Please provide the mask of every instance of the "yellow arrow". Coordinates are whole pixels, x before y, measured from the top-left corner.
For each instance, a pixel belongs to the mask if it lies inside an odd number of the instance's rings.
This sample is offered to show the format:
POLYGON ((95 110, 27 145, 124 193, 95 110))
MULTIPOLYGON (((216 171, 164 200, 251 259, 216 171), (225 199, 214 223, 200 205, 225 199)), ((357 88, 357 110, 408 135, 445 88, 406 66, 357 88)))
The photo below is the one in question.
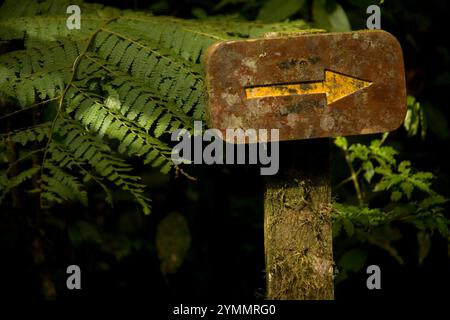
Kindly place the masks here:
POLYGON ((293 95, 310 94, 316 94, 325 93, 328 105, 342 98, 366 87, 370 86, 372 82, 365 81, 331 71, 325 69, 325 80, 316 82, 308 82, 293 84, 259 86, 245 89, 247 99, 293 95))

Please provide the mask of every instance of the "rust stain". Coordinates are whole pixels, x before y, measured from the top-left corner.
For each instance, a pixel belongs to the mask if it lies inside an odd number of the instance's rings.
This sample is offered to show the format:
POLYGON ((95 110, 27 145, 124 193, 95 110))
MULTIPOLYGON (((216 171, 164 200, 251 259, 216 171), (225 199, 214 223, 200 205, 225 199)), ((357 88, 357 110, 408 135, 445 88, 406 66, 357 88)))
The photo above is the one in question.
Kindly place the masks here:
POLYGON ((206 54, 206 79, 208 94, 207 117, 209 126, 223 131, 234 126, 244 129, 279 129, 280 140, 290 140, 376 133, 394 130, 403 122, 406 111, 406 94, 403 58, 401 48, 396 39, 387 32, 379 30, 367 30, 355 32, 302 34, 294 36, 223 42, 213 45, 206 54))

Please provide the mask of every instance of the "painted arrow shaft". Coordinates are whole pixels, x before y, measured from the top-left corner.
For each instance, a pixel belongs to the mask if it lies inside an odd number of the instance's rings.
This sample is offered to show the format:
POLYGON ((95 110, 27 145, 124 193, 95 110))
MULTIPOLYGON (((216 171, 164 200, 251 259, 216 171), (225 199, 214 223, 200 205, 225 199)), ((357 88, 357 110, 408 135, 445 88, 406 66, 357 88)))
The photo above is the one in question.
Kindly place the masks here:
POLYGON ((324 81, 309 82, 288 84, 278 84, 274 85, 250 87, 245 89, 247 99, 251 99, 269 97, 309 94, 326 94, 328 105, 340 99, 366 87, 372 83, 334 72, 333 71, 325 70, 324 81))
POLYGON ((326 93, 325 88, 323 82, 305 82, 307 83, 289 84, 267 86, 263 86, 250 88, 246 88, 246 95, 247 99, 253 99, 258 98, 269 97, 286 96, 296 94, 298 95, 303 94, 315 94, 326 93))

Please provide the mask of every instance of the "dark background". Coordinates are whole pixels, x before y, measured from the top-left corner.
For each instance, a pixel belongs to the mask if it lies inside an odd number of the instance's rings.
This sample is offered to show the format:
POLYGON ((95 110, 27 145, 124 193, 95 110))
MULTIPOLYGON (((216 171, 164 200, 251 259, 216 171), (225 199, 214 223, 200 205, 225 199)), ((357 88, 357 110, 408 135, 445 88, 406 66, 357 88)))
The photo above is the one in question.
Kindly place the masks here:
MULTIPOLYGON (((199 179, 195 183, 182 177, 174 179, 141 169, 154 200, 152 214, 146 217, 127 201, 120 202, 113 209, 106 205, 100 193, 92 193, 89 207, 69 205, 53 208, 38 225, 30 217, 33 213, 35 203, 25 203, 23 208, 0 207, 0 292, 7 297, 41 298, 42 273, 48 272, 57 290, 57 297, 139 297, 151 300, 167 299, 183 301, 197 300, 263 299, 265 294, 263 232, 263 180, 257 167, 236 166, 193 166, 188 168, 189 173, 199 179), (164 276, 160 270, 160 264, 155 246, 156 229, 159 223, 169 212, 178 212, 187 219, 192 240, 186 259, 176 273, 164 276), (34 233, 45 232, 45 251, 49 253, 46 270, 38 270, 33 267, 32 257, 34 233), (71 264, 80 265, 82 272, 82 291, 65 290, 66 267, 71 264), (77 243, 74 231, 81 221, 93 227, 91 241, 77 243), (64 220, 65 224, 62 228, 60 220, 64 220), (102 241, 95 240, 98 234, 102 241)), ((393 133, 393 143, 402 151, 401 157, 411 160, 416 168, 433 172, 437 177, 435 188, 444 195, 450 194, 449 167, 449 134, 447 122, 450 113, 448 90, 450 83, 449 53, 448 20, 449 5, 447 1, 388 1, 382 4, 382 28, 394 34, 402 45, 405 60, 408 94, 415 96, 423 104, 429 123, 429 132, 425 141, 419 137, 407 138, 403 129, 393 133)), ((367 246, 368 258, 366 264, 378 264, 382 271, 382 291, 367 291, 365 268, 336 286, 336 300, 375 298, 383 299, 414 298, 432 299, 449 297, 447 291, 450 286, 450 264, 447 240, 434 236, 430 254, 420 267, 417 262, 414 230, 403 229, 404 236, 398 245, 405 261, 404 267, 380 249, 367 246)), ((251 20, 255 17, 261 1, 233 1, 218 9, 212 0, 137 1, 96 1, 122 8, 149 10, 185 18, 198 17, 199 7, 206 14, 240 13, 251 20)), ((371 1, 349 1, 338 1, 347 13, 354 30, 365 28, 366 14, 365 9, 371 1)), ((333 148, 333 181, 345 175, 342 159, 333 148)), ((313 18, 308 10, 303 10, 296 15, 309 21, 313 18)), ((362 137, 354 140, 367 141, 374 137, 362 137)))

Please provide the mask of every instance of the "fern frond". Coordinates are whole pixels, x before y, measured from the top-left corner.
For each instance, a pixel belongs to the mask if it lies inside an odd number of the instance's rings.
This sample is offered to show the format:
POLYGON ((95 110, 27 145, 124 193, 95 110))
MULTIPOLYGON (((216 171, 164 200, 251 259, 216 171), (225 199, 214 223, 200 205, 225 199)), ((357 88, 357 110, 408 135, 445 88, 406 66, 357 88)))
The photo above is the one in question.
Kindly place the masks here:
POLYGON ((63 203, 65 201, 73 201, 82 203, 86 207, 88 203, 86 190, 83 190, 83 184, 73 175, 69 174, 59 166, 49 161, 46 161, 44 167, 48 170, 50 174, 47 174, 42 177, 41 192, 41 198, 49 202, 63 203))
POLYGON ((61 119, 57 121, 56 128, 61 138, 61 142, 52 141, 49 151, 50 155, 49 162, 58 163, 60 167, 67 168, 74 171, 83 171, 84 175, 94 179, 103 189, 105 186, 101 179, 105 179, 117 187, 125 191, 129 192, 140 205, 145 213, 149 213, 151 208, 150 203, 150 199, 145 195, 144 186, 140 181, 141 177, 129 174, 134 169, 111 150, 109 146, 101 142, 103 141, 87 131, 76 121, 70 119, 67 114, 62 114, 61 119))
POLYGON ((171 148, 161 141, 151 136, 144 130, 138 126, 132 121, 117 111, 109 108, 96 96, 86 91, 80 91, 79 95, 83 96, 79 99, 79 105, 73 110, 68 110, 75 113, 75 119, 79 120, 90 132, 117 140, 120 142, 118 149, 119 153, 125 153, 130 156, 138 155, 143 156, 151 150, 155 150, 159 152, 161 156, 165 157, 167 162, 171 161, 170 156, 171 148))
POLYGON ((34 126, 23 129, 12 131, 8 133, 0 135, 0 143, 4 143, 8 140, 17 143, 19 143, 24 146, 28 143, 36 141, 40 142, 49 137, 50 123, 44 123, 34 126))
POLYGON ((63 90, 68 80, 73 62, 79 54, 84 44, 82 42, 64 41, 52 43, 48 48, 42 49, 35 48, 11 52, 0 56, 0 92, 4 95, 15 98, 23 108, 33 103, 38 99, 53 98, 63 90))
POLYGON ((81 5, 83 2, 79 0, 64 0, 42 1, 36 1, 32 2, 25 0, 5 0, 1 8, 0 15, 0 19, 12 18, 29 17, 51 15, 60 14, 65 11, 67 7, 71 4, 81 5))
POLYGON ((125 14, 123 18, 109 27, 119 33, 123 33, 136 39, 139 39, 139 42, 146 41, 159 44, 158 47, 162 47, 171 51, 173 55, 181 57, 186 60, 195 63, 200 62, 200 58, 207 48, 216 42, 231 39, 226 34, 217 32, 205 32, 203 22, 196 22, 189 20, 174 19, 169 17, 154 17, 150 20, 141 14, 132 13, 134 14, 125 14))
POLYGON ((112 64, 119 59, 119 67, 125 72, 130 71, 132 77, 141 80, 150 88, 154 91, 159 93, 160 97, 168 98, 175 101, 179 108, 183 108, 184 112, 188 113, 195 107, 195 115, 197 119, 201 117, 204 109, 204 95, 205 89, 200 65, 191 63, 185 60, 178 55, 169 51, 156 42, 146 39, 142 36, 134 35, 134 30, 114 23, 99 34, 99 38, 104 32, 110 33, 106 40, 103 41, 96 53, 102 58, 112 64), (127 48, 127 55, 118 53, 114 54, 116 47, 127 48), (117 58, 122 55, 122 59, 117 58))
MULTIPOLYGON (((302 21, 273 24, 247 22, 225 17, 207 19, 200 21, 153 16, 146 13, 123 11, 77 0, 52 0, 32 2, 25 0, 6 0, 0 9, 0 41, 23 40, 25 49, 0 54, 0 97, 17 103, 19 107, 11 113, 0 110, 0 120, 18 112, 26 112, 36 105, 51 105, 42 100, 59 100, 57 112, 52 122, 45 122, 37 126, 10 132, 0 136, 0 145, 8 141, 21 145, 21 150, 27 148, 29 142, 46 143, 41 170, 41 197, 46 203, 70 201, 77 201, 87 204, 85 183, 93 181, 106 191, 108 202, 112 203, 111 186, 127 191, 146 213, 150 212, 150 202, 140 177, 130 173, 133 169, 126 159, 140 157, 144 163, 166 174, 176 167, 176 172, 184 172, 171 161, 171 147, 166 141, 167 135, 179 128, 192 130, 194 120, 202 119, 205 105, 205 88, 202 57, 209 46, 219 41, 260 36, 269 31, 299 30, 308 26, 302 21), (73 4, 80 5, 81 13, 81 30, 68 30, 66 7, 73 4)), ((0 176, 0 184, 15 185, 5 177, 0 176)), ((29 177, 31 171, 25 171, 23 177, 29 177)), ((34 146, 32 152, 41 151, 34 146)))
POLYGON ((27 180, 32 178, 32 176, 38 172, 40 168, 39 166, 32 166, 32 167, 21 172, 16 176, 12 178, 8 178, 7 176, 7 172, 5 171, 0 174, 0 204, 1 204, 4 198, 7 193, 21 184, 27 180))
POLYGON ((49 0, 41 2, 34 2, 23 0, 18 1, 14 0, 7 0, 0 9, 0 38, 4 40, 25 39, 24 43, 27 48, 36 47, 45 48, 48 42, 63 39, 77 40, 86 38, 86 35, 91 33, 101 26, 104 21, 113 16, 118 16, 120 13, 119 9, 109 8, 96 4, 87 4, 80 1, 56 0, 49 0), (67 28, 66 23, 68 16, 66 9, 71 5, 78 5, 82 11, 81 20, 82 28, 79 30, 72 30, 67 28))

